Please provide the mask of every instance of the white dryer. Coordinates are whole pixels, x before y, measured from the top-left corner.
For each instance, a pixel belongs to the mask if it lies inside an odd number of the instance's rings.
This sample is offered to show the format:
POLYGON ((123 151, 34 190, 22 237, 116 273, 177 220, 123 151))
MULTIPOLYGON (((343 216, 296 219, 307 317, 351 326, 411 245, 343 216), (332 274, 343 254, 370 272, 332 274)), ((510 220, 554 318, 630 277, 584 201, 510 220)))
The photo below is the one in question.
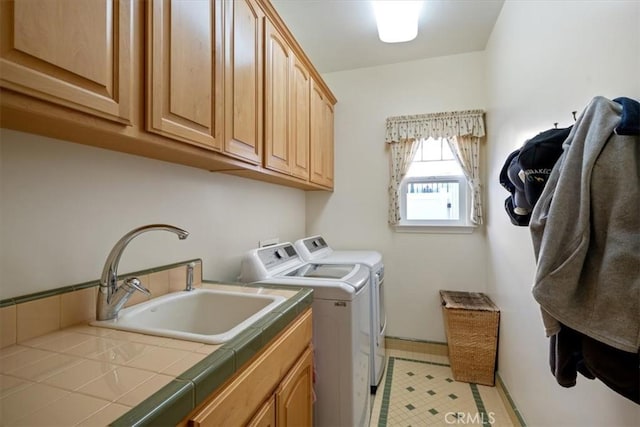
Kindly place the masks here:
POLYGON ((370 380, 371 392, 375 393, 382 378, 386 361, 385 339, 386 319, 386 313, 384 303, 384 267, 381 254, 377 251, 367 250, 333 250, 322 236, 317 235, 296 241, 294 245, 297 251, 303 259, 309 262, 321 262, 331 264, 350 264, 357 263, 364 264, 369 269, 371 286, 371 306, 370 310, 372 335, 370 357, 370 380))
POLYGON ((314 425, 319 427, 354 426, 368 426, 370 418, 369 368, 370 356, 370 275, 368 269, 358 264, 343 264, 337 265, 303 261, 290 242, 251 250, 242 259, 240 278, 241 282, 248 282, 283 286, 312 288, 314 292, 313 313, 313 337, 315 368, 315 390, 317 399, 314 408, 314 425))

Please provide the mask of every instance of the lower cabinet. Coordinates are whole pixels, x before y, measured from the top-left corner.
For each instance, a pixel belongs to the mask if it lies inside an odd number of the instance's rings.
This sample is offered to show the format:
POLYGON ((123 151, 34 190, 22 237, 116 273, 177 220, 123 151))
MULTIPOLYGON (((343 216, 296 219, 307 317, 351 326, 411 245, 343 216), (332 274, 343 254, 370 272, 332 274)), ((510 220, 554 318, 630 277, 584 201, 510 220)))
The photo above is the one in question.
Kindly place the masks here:
POLYGON ((275 395, 277 426, 311 426, 313 423, 313 355, 311 349, 308 348, 282 382, 278 390, 275 395))
POLYGON ((274 394, 267 402, 266 401, 263 405, 254 416, 248 424, 248 427, 272 427, 276 426, 276 398, 274 394))
POLYGON ((281 383, 276 392, 263 405, 247 425, 253 427, 262 427, 285 426, 289 427, 300 426, 313 426, 313 414, 312 410, 313 400, 313 363, 312 352, 309 347, 281 383))
POLYGON ((185 420, 188 426, 311 426, 313 422, 313 353, 311 349, 312 329, 312 313, 309 309, 302 314, 282 333, 228 382, 210 396, 185 420))

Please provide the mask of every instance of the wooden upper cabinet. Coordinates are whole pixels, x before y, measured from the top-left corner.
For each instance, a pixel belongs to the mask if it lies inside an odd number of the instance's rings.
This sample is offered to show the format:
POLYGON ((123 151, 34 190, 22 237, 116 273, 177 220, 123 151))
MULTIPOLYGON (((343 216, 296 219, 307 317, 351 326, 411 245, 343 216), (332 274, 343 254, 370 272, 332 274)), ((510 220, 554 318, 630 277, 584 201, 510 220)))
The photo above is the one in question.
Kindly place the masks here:
POLYGON ((307 67, 299 60, 280 33, 267 20, 266 29, 266 36, 265 113, 265 167, 303 179, 308 180, 309 145, 310 77, 307 67))
POLYGON ((311 130, 310 153, 310 181, 328 188, 333 188, 334 178, 334 124, 333 105, 323 91, 321 87, 312 80, 311 89, 311 130))
POLYGON ((224 99, 223 92, 223 29, 222 2, 214 0, 155 0, 147 2, 147 86, 146 111, 148 131, 217 150, 222 150, 222 139, 224 99))
POLYGON ((309 159, 310 137, 310 87, 311 78, 308 70, 302 62, 294 55, 292 64, 291 85, 291 134, 292 144, 291 167, 291 175, 307 180, 309 179, 309 159))
POLYGON ((325 174, 325 182, 327 187, 333 188, 334 184, 334 166, 335 160, 334 155, 335 151, 334 128, 334 105, 325 96, 324 109, 325 141, 323 162, 325 174))
POLYGON ((225 153, 259 165, 262 161, 263 133, 263 89, 264 13, 255 0, 225 0, 225 61, 225 132, 223 149, 225 153))
POLYGON ((0 86, 21 93, 94 115, 124 123, 130 123, 132 118, 133 16, 131 0, 12 0, 2 0, 0 4, 0 86))
POLYGON ((0 0, 0 120, 3 127, 196 167, 309 190, 333 189, 333 106, 335 99, 269 0, 0 0))
POLYGON ((290 87, 289 83, 292 53, 286 42, 268 20, 266 26, 265 92, 265 158, 264 167, 289 174, 290 170, 290 158, 291 154, 289 129, 290 125, 290 87))

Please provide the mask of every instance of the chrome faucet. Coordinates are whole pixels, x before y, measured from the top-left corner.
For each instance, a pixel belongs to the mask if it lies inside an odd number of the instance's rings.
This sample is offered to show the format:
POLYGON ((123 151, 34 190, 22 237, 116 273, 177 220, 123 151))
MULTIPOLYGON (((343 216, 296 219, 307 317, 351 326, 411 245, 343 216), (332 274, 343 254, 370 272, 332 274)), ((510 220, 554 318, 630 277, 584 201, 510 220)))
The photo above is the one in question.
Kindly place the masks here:
POLYGON ((101 277, 97 301, 97 309, 96 316, 97 320, 109 320, 117 318, 118 313, 127 301, 136 290, 150 296, 150 291, 144 287, 138 279, 134 277, 129 278, 123 281, 122 285, 117 285, 118 277, 117 272, 118 266, 122 253, 129 242, 137 236, 148 231, 159 230, 163 230, 172 232, 176 234, 180 240, 186 239, 190 233, 181 229, 170 225, 162 224, 151 224, 134 229, 123 236, 115 245, 108 256, 101 277))

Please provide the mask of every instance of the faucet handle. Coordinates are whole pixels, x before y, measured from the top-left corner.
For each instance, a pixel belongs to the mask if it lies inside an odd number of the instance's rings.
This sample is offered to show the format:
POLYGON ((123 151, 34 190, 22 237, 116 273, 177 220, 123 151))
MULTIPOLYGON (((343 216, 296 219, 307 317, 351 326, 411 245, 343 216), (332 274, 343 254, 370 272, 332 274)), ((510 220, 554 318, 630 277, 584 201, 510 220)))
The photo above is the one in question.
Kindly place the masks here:
POLYGON ((151 296, 151 292, 141 284, 141 282, 138 278, 134 277, 130 277, 123 281, 122 285, 127 293, 132 293, 135 291, 139 291, 148 296, 151 296))
POLYGON ((186 284, 185 291, 192 291, 193 289, 194 270, 195 266, 195 262, 192 262, 188 264, 187 265, 186 284))

